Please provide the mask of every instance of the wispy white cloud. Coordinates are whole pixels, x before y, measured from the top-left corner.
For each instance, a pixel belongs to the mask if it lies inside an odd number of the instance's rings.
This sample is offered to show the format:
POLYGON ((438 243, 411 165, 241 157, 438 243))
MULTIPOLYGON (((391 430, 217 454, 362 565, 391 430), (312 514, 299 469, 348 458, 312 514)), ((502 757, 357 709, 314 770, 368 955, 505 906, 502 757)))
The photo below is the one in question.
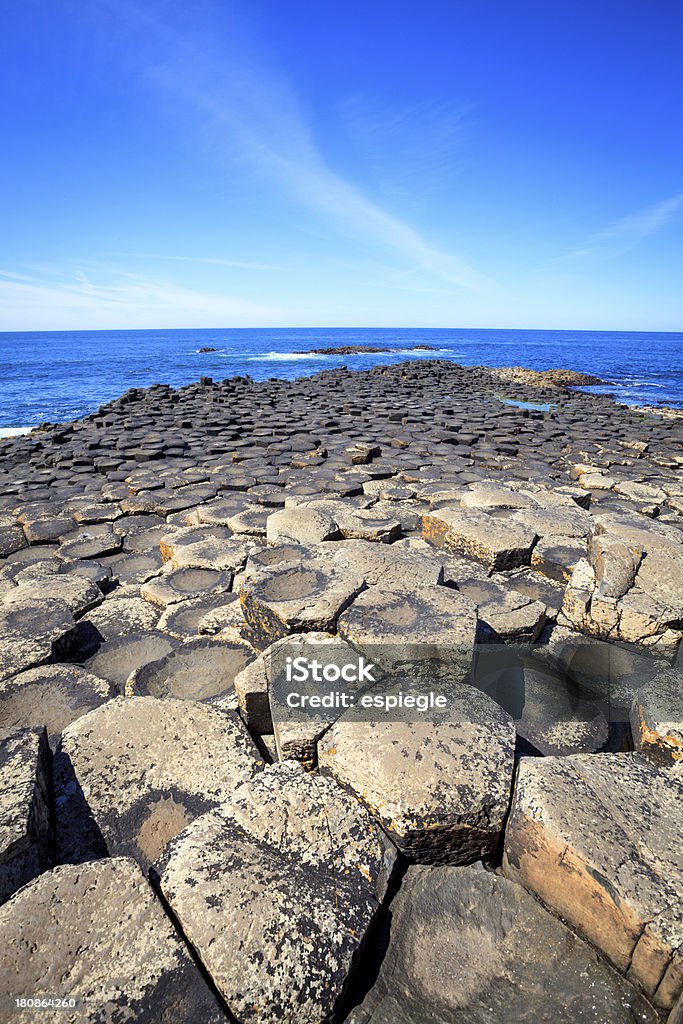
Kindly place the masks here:
POLYGON ((576 249, 567 254, 568 258, 573 259, 596 256, 610 257, 627 251, 668 224, 683 207, 683 191, 660 202, 617 220, 592 236, 587 245, 576 249))
POLYGON ((156 253, 125 252, 116 255, 121 258, 152 261, 165 261, 218 266, 249 271, 262 271, 285 272, 288 268, 276 264, 209 257, 199 257, 183 255, 156 253))
POLYGON ((247 162, 259 176, 273 180, 289 197, 332 220, 363 245, 378 246, 452 286, 477 292, 488 292, 497 286, 460 256, 432 244, 421 232, 371 199, 329 165, 312 136, 298 100, 289 82, 269 69, 257 52, 250 52, 241 33, 238 45, 231 46, 226 36, 221 36, 221 57, 211 58, 211 41, 174 33, 168 24, 154 20, 149 9, 126 4, 125 10, 132 23, 148 38, 162 39, 163 60, 147 70, 148 79, 163 96, 180 102, 195 115, 199 129, 226 162, 247 162))
POLYGON ((22 330, 30 322, 33 329, 64 330, 111 328, 137 328, 249 326, 277 323, 287 315, 287 310, 267 308, 227 296, 196 291, 162 280, 137 277, 124 271, 96 279, 92 272, 88 275, 78 270, 69 274, 33 276, 9 273, 0 274, 0 330, 22 330))

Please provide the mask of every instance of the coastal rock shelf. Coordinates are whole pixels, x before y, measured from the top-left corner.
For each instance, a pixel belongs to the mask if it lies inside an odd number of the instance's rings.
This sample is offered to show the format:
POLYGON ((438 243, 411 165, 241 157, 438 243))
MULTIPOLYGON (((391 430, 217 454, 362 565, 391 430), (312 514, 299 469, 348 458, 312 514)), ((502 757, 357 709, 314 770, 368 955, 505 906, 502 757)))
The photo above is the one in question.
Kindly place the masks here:
POLYGON ((557 1024, 680 1024, 683 1019, 683 419, 660 416, 571 388, 593 380, 562 371, 491 370, 426 358, 358 373, 339 368, 294 381, 236 379, 131 390, 89 416, 0 442, 0 925, 7 938, 0 956, 0 997, 74 999, 74 1006, 40 1012, 46 1021, 116 1020, 274 1024, 557 1024), (364 657, 390 684, 446 699, 447 712, 360 715, 335 703, 296 718, 281 704, 276 669, 293 648, 336 666, 364 657))

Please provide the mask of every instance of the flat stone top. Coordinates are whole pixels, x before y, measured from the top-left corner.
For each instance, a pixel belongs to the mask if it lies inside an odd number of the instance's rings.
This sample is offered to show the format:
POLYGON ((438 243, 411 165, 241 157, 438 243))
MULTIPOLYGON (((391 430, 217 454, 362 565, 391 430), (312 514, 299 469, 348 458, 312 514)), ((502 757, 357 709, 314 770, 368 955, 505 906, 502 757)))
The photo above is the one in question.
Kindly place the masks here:
POLYGON ((190 1024, 194 1021, 219 1024, 227 1019, 204 983, 172 925, 136 863, 128 858, 116 857, 78 865, 62 866, 41 875, 0 908, 0 929, 4 937, 0 949, 0 991, 11 997, 75 998, 81 1003, 75 1010, 38 1011, 34 1009, 13 1010, 10 1019, 33 1024, 36 1018, 80 1024, 86 1019, 134 1024, 139 1021, 173 1020, 175 1024, 190 1024))
POLYGON ((475 864, 467 867, 436 867, 410 866, 392 903, 388 943, 376 983, 346 1019, 346 1024, 513 1024, 558 1024, 568 1020, 590 1024, 655 1024, 659 1016, 631 986, 599 958, 598 954, 547 911, 523 888, 475 864))

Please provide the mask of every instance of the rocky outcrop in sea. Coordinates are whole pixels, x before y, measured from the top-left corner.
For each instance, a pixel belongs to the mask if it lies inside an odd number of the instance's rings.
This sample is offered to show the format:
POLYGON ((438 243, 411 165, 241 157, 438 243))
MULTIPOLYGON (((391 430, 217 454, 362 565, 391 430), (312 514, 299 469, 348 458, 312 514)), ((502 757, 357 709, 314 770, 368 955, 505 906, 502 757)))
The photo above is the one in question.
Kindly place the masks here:
MULTIPOLYGON (((557 370, 547 379, 423 359, 355 374, 340 368, 295 381, 235 379, 131 390, 83 419, 0 442, 0 990, 12 1021, 235 1022, 242 1024, 575 1024, 679 1024, 683 1019, 683 657, 683 423, 571 389, 579 381, 557 370), (291 715, 280 698, 282 662, 295 651, 333 668, 366 659, 381 674, 386 694, 445 700, 445 706, 356 714, 361 698, 381 691, 350 683, 355 707, 318 703, 313 714, 291 715)), ((308 696, 330 692, 323 679, 308 696)))

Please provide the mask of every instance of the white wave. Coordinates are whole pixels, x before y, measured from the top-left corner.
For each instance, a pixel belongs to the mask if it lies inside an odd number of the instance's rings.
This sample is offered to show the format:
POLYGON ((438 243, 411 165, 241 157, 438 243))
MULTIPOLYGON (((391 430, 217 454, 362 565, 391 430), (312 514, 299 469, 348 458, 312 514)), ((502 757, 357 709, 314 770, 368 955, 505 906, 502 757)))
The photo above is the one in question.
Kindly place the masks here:
POLYGON ((22 435, 30 432, 33 428, 29 426, 24 426, 20 427, 6 427, 4 428, 0 427, 0 438, 8 438, 22 435))
POLYGON ((326 355, 322 354, 296 353, 269 352, 265 354, 246 357, 246 361, 285 361, 306 360, 323 359, 330 358, 326 355))

